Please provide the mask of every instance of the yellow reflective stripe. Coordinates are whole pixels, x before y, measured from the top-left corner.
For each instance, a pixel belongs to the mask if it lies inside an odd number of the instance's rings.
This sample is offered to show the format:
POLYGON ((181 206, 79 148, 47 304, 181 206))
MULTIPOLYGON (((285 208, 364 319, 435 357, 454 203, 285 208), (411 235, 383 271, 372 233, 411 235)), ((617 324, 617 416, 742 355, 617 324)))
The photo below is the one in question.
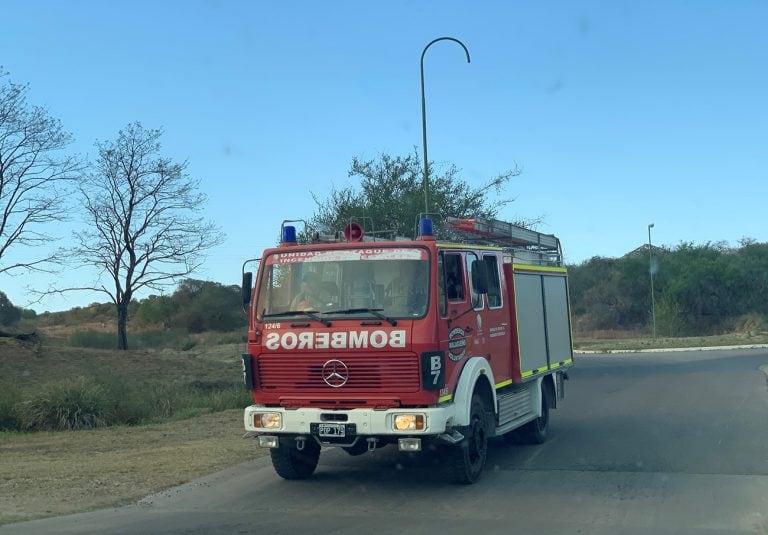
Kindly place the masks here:
POLYGON ((507 385, 512 384, 513 381, 510 378, 509 380, 503 381, 495 385, 496 390, 497 389, 502 388, 507 385))
POLYGON ((550 366, 550 369, 555 369, 560 367, 560 363, 555 363, 550 366))
POLYGON ((521 376, 524 377, 532 376, 532 375, 545 372, 550 370, 551 369, 547 366, 543 366, 545 367, 542 367, 527 371, 522 373, 521 376))
POLYGON ((441 403, 449 401, 453 400, 452 399, 452 394, 448 394, 450 395, 443 396, 438 399, 438 402, 441 403))
POLYGON ((513 268, 514 270, 539 271, 550 272, 563 273, 567 273, 567 268, 559 267, 545 266, 541 266, 522 264, 513 264, 513 268))
POLYGON ((564 364, 571 364, 573 363, 573 359, 568 359, 564 361, 564 364))

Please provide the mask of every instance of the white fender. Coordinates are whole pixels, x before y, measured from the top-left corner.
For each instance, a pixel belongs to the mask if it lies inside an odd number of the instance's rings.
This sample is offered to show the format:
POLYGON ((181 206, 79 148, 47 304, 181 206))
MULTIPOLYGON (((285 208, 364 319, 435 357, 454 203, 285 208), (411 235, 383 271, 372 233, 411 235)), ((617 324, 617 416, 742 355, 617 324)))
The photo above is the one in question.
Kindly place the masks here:
POLYGON ((475 356, 469 358, 463 368, 453 397, 453 401, 455 405, 455 418, 454 425, 459 426, 469 425, 470 421, 470 416, 472 395, 477 381, 481 375, 485 375, 489 381, 493 398, 493 404, 494 412, 497 412, 497 403, 494 378, 490 363, 483 357, 475 356))

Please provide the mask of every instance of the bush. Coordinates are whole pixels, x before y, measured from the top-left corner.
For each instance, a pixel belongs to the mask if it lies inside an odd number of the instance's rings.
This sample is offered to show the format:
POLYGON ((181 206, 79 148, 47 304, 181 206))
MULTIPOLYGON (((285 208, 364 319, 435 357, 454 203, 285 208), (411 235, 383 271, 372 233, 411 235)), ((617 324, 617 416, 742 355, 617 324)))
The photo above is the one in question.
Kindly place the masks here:
POLYGON ((209 412, 245 407, 251 403, 250 395, 242 386, 230 384, 212 383, 196 383, 190 384, 156 384, 149 387, 146 391, 147 399, 150 405, 153 419, 165 419, 170 418, 181 419, 209 412))
POLYGON ((153 331, 147 331, 134 333, 130 333, 128 338, 129 348, 138 349, 164 349, 162 348, 185 350, 191 349, 195 344, 183 330, 179 329, 171 329, 173 330, 153 331))
POLYGON ((206 394, 204 402, 209 407, 215 412, 231 409, 243 409, 253 402, 250 392, 246 391, 242 385, 237 385, 221 390, 212 391, 206 394))
POLYGON ((656 319, 657 331, 660 336, 671 337, 676 337, 685 333, 685 325, 682 319, 679 305, 671 295, 663 294, 656 304, 656 319))
POLYGON ((66 430, 89 429, 105 426, 113 422, 116 409, 116 403, 104 386, 92 378, 80 377, 68 384, 54 384, 41 388, 33 394, 32 398, 20 404, 21 428, 28 430, 66 430))
POLYGON ((0 291, 0 325, 9 326, 13 326, 18 323, 22 316, 22 309, 15 307, 4 292, 0 291))
POLYGON ((751 313, 739 316, 730 320, 727 327, 731 332, 747 334, 749 336, 753 336, 768 331, 768 320, 765 315, 751 313))
POLYGON ((70 346, 99 349, 117 349, 117 334, 92 331, 82 331, 71 334, 69 338, 69 342, 70 346))
POLYGON ((0 431, 5 430, 19 430, 21 427, 17 408, 21 397, 21 393, 19 389, 9 384, 0 384, 0 431))
MULTIPOLYGON (((129 332, 128 342, 131 349, 177 349, 186 351, 196 346, 196 342, 180 329, 159 331, 148 331, 133 333, 129 332)), ((117 349, 116 334, 93 331, 80 331, 69 335, 69 346, 99 349, 117 349)))
POLYGON ((115 425, 133 425, 172 419, 183 419, 211 412, 244 407, 251 403, 249 395, 241 386, 226 382, 160 383, 128 383, 122 378, 105 373, 91 376, 82 376, 68 382, 48 384, 29 392, 28 398, 22 402, 22 392, 14 388, 3 388, 0 394, 0 429, 35 431, 72 430, 87 429, 115 425))

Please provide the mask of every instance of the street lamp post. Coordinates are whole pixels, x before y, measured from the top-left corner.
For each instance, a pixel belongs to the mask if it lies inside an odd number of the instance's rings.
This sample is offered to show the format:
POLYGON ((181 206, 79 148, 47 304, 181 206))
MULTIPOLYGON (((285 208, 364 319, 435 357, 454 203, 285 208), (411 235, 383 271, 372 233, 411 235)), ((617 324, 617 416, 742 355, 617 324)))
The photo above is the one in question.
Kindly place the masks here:
POLYGON ((648 224, 649 262, 650 286, 651 295, 652 309, 652 328, 653 340, 656 341, 656 329, 655 306, 655 300, 654 287, 653 276, 652 253, 651 233, 651 229, 654 227, 654 223, 648 224))
POLYGON ((458 39, 451 37, 440 37, 427 44, 422 53, 420 62, 421 72, 421 89, 422 111, 423 148, 424 166, 424 187, 425 209, 425 213, 429 213, 428 198, 428 165, 427 144, 426 121, 425 91, 424 86, 424 57, 429 47, 439 41, 448 40, 458 43, 465 51, 467 62, 470 63, 470 56, 467 47, 458 39))

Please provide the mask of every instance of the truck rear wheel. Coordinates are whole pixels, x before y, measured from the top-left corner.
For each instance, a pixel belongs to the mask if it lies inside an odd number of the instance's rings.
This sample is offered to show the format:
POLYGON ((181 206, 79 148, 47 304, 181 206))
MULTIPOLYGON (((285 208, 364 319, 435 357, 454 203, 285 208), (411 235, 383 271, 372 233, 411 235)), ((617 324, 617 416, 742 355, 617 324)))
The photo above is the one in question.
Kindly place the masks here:
POLYGON ((488 438, 485 405, 481 397, 475 393, 472 399, 469 425, 467 430, 468 434, 464 440, 457 445, 448 448, 447 457, 447 466, 454 482, 462 484, 472 484, 479 480, 484 468, 487 455, 488 438))
POLYGON ((311 476, 314 472, 318 464, 320 453, 320 446, 312 439, 306 440, 302 450, 298 450, 295 441, 292 439, 280 440, 280 447, 271 449, 270 453, 273 466, 278 475, 286 480, 305 479, 311 476))
POLYGON ((542 395, 542 401, 541 416, 504 435, 504 439, 507 443, 516 444, 541 444, 546 442, 549 424, 549 402, 547 396, 547 390, 543 388, 542 395))

